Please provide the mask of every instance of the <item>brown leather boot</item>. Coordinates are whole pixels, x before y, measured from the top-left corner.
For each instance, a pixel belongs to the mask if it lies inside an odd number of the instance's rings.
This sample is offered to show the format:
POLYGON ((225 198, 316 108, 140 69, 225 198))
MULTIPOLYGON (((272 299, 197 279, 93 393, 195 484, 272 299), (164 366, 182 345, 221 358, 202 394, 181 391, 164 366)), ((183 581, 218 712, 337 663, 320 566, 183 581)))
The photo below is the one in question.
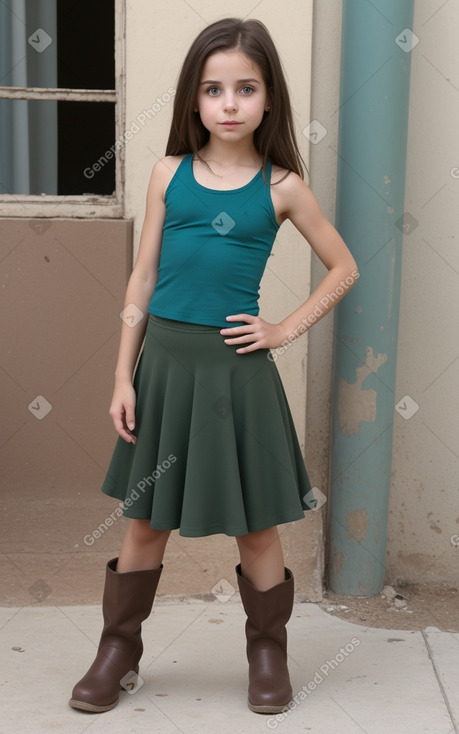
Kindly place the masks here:
POLYGON ((250 710, 260 713, 278 713, 286 709, 292 698, 292 691, 287 664, 287 632, 285 626, 292 613, 294 594, 294 582, 292 572, 285 567, 285 580, 277 585, 265 591, 259 591, 241 574, 241 563, 235 567, 242 603, 247 616, 246 626, 247 654, 249 665, 249 677, 248 706, 250 710))
POLYGON ((104 624, 96 658, 87 673, 74 687, 69 705, 74 708, 97 713, 108 711, 117 705, 121 687, 129 688, 127 684, 122 685, 121 680, 131 671, 138 673, 138 666, 143 650, 141 635, 141 623, 149 616, 163 566, 157 569, 120 573, 116 572, 117 557, 107 563, 105 585, 102 605, 104 624))

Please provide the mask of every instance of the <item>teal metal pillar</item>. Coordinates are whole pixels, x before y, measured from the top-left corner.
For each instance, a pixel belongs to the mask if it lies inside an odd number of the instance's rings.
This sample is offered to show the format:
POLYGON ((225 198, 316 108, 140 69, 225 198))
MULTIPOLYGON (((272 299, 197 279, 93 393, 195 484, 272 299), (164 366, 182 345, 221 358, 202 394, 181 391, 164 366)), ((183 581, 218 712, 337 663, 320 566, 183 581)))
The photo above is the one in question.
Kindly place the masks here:
POLYGON ((409 95, 410 58, 418 39, 412 32, 413 0, 343 0, 340 103, 336 227, 353 254, 361 274, 355 286, 335 308, 330 466, 329 517, 329 585, 336 593, 370 597, 380 592, 384 581, 388 503, 390 485, 400 289, 402 236, 406 220, 404 216, 404 195, 409 95))

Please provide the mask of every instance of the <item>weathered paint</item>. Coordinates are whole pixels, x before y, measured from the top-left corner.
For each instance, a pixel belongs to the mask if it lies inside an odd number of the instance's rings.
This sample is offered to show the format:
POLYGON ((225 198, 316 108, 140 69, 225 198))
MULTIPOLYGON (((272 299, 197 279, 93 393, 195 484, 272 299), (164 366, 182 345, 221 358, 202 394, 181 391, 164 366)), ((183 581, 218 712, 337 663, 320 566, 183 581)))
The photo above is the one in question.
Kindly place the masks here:
POLYGON ((356 368, 356 379, 354 383, 348 383, 343 377, 339 383, 338 404, 339 424, 343 435, 348 436, 359 431, 362 421, 374 421, 376 417, 376 390, 362 389, 363 383, 371 372, 377 372, 380 366, 387 361, 387 355, 381 353, 375 358, 372 346, 368 347, 365 365, 356 368))
POLYGON ((400 290, 402 234, 409 91, 410 53, 399 46, 396 39, 403 30, 412 27, 413 0, 343 0, 341 76, 336 227, 354 255, 361 274, 358 282, 335 309, 329 501, 329 585, 338 593, 370 596, 379 593, 384 581, 388 500, 390 484, 396 360, 400 290))
POLYGON ((345 522, 346 520, 347 537, 360 542, 366 540, 368 532, 368 514, 366 508, 362 508, 346 514, 345 522))
POLYGON ((344 561, 344 556, 343 552, 337 552, 332 555, 330 559, 330 565, 333 570, 334 574, 339 574, 343 565, 344 561))

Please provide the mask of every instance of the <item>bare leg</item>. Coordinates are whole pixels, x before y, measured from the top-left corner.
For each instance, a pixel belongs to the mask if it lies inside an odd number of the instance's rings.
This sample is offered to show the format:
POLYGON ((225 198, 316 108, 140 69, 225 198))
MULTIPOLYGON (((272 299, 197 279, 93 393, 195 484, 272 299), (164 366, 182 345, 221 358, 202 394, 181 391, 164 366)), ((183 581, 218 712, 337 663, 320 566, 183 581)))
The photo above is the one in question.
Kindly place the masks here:
POLYGON ((283 552, 278 532, 277 525, 267 529, 236 537, 240 555, 242 575, 259 591, 264 591, 284 581, 285 577, 283 552))
POLYGON ((156 530, 151 528, 148 520, 132 519, 122 544, 120 551, 116 569, 118 573, 155 569, 161 565, 166 545, 171 531, 169 530, 156 530))

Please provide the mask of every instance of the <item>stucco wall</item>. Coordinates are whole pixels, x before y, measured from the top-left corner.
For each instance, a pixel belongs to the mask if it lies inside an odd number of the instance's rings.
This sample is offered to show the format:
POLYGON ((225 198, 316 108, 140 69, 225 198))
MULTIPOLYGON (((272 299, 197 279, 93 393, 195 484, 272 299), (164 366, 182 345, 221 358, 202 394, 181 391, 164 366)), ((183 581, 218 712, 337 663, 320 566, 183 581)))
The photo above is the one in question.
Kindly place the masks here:
MULTIPOLYGON (((413 28, 420 41, 411 52, 411 83, 405 209, 412 217, 412 229, 404 236, 396 393, 393 406, 408 394, 420 407, 408 420, 394 410, 393 455, 387 545, 386 581, 414 583, 437 580, 458 583, 459 524, 458 455, 459 416, 457 411, 458 377, 457 315, 459 304, 459 264, 457 251, 459 166, 457 135, 459 77, 455 51, 459 22, 459 7, 452 3, 435 3, 416 0, 413 28)), ((327 134, 311 151, 311 185, 326 215, 333 221, 335 210, 341 18, 341 3, 336 0, 326 0, 314 5, 312 113, 327 129, 327 134)), ((307 424, 317 439, 317 452, 313 466, 326 486, 327 480, 331 353, 333 334, 331 317, 327 317, 309 333, 307 424)), ((314 285, 323 275, 324 267, 312 257, 312 281, 314 285)))
MULTIPOLYGON (((235 0, 229 7, 206 0, 194 0, 190 3, 174 0, 167 3, 152 3, 147 0, 127 2, 126 121, 127 129, 133 121, 139 130, 126 147, 126 216, 134 218, 134 251, 137 252, 144 212, 145 194, 152 166, 164 154, 172 113, 171 93, 174 89, 183 59, 191 42, 205 25, 223 17, 254 17, 264 22, 272 34, 281 56, 289 85, 302 154, 307 163, 308 143, 301 130, 309 123, 311 58, 312 0, 291 0, 282 8, 273 0, 264 0, 252 11, 253 5, 245 0, 235 0), (147 121, 139 122, 145 112, 147 121)), ((310 247, 291 224, 285 223, 280 230, 262 282, 260 305, 262 315, 268 320, 281 320, 309 296, 310 247)), ((321 594, 322 562, 321 514, 308 512, 304 521, 280 527, 287 562, 297 574, 297 593, 311 599, 319 599, 321 594)), ((189 570, 188 582, 182 584, 185 591, 202 590, 199 580, 200 566, 210 554, 222 559, 235 558, 233 540, 219 536, 198 541, 181 538, 175 533, 167 551, 171 555, 175 549, 180 555, 172 559, 179 575, 189 570), (190 556, 197 561, 186 565, 190 556)), ((284 382, 301 443, 305 441, 306 379, 307 336, 303 338, 278 360, 278 368, 284 382)), ((314 450, 313 446, 305 446, 307 464, 314 450)))
POLYGON ((459 30, 459 7, 457 3, 442 4, 419 0, 415 4, 414 31, 420 40, 412 52, 412 59, 405 212, 412 216, 411 225, 404 235, 398 363, 395 402, 408 394, 420 407, 408 420, 396 412, 394 416, 393 468, 388 533, 388 578, 420 582, 443 579, 459 583, 459 412, 457 408, 459 388, 459 343, 457 337, 457 316, 459 309, 459 255, 457 244, 459 225, 459 162, 457 142, 457 121, 459 117, 459 68, 457 62, 457 38, 459 30))
MULTIPOLYGON (((1 219, 4 287, 3 336, 8 346, 2 361, 5 402, 2 449, 7 491, 3 493, 2 547, 8 558, 1 575, 2 603, 61 603, 99 600, 106 560, 117 553, 128 521, 120 519, 92 545, 83 540, 118 506, 98 491, 116 438, 107 411, 112 390, 111 375, 116 359, 119 324, 117 301, 125 286, 130 223, 90 218, 70 221, 1 219), (53 407, 46 420, 36 420, 30 407, 43 394, 53 407), (88 337, 101 339, 88 360, 88 337), (74 583, 78 573, 85 576, 84 584, 74 583), (24 527, 23 503, 30 511, 24 527), (20 349, 32 344, 24 360, 20 349), (60 391, 66 373, 72 377, 60 391), (93 418, 87 427, 87 405, 93 418)), ((413 49, 405 210, 411 214, 412 229, 405 234, 404 243, 397 383, 394 404, 408 394, 420 407, 408 420, 394 410, 394 442, 387 553, 387 581, 423 582, 433 580, 459 581, 458 413, 456 409, 458 366, 457 328, 459 263, 455 242, 458 214, 459 161, 456 143, 459 80, 454 51, 459 25, 459 8, 452 3, 416 1, 414 29, 420 43, 413 49)), ((127 4, 127 127, 134 123, 138 129, 126 146, 126 218, 134 218, 136 252, 143 215, 146 189, 152 165, 163 154, 172 110, 168 98, 187 46, 204 24, 218 18, 212 2, 154 2, 131 0, 127 4), (137 118, 154 105, 152 116, 142 125, 137 118)), ((333 222, 335 205, 341 15, 341 0, 324 0, 314 3, 292 0, 283 8, 270 0, 262 0, 253 13, 269 26, 283 60, 291 90, 299 138, 306 161, 309 146, 301 131, 312 118, 320 120, 328 134, 310 150, 311 185, 327 217, 333 222), (309 113, 312 72, 312 109, 309 113)), ((313 484, 327 492, 331 357, 333 317, 329 315, 278 360, 313 484)), ((167 549, 160 594, 206 595, 224 577, 234 586, 233 566, 238 560, 235 541, 222 535, 201 539, 183 539, 175 531, 167 549)), ((294 309, 326 272, 291 225, 283 224, 262 284, 262 314, 273 320, 294 309)), ((281 527, 286 562, 295 573, 298 598, 320 600, 323 565, 322 521, 327 505, 320 511, 307 513, 305 520, 281 527)), ((231 5, 231 14, 245 16, 252 6, 241 0, 231 5)))

